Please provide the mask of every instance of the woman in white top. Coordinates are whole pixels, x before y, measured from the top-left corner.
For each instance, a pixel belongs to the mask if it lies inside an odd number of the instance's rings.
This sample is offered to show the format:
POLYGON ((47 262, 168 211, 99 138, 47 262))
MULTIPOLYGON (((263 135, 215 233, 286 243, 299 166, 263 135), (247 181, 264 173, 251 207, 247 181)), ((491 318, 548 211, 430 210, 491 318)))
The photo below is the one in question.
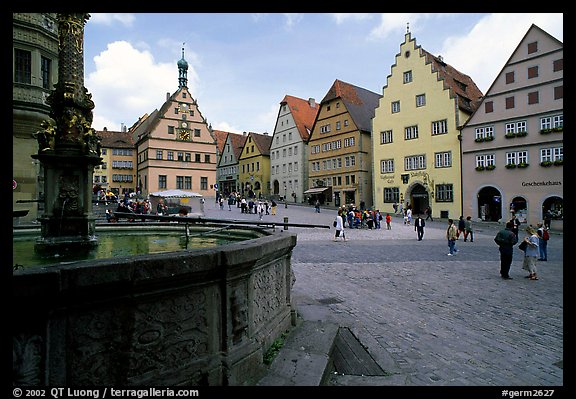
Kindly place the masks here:
POLYGON ((344 241, 346 241, 344 229, 344 226, 341 214, 342 210, 340 209, 339 209, 335 219, 335 234, 334 241, 337 241, 339 236, 341 236, 344 241))
POLYGON ((539 241, 537 233, 535 229, 531 226, 527 226, 525 231, 529 234, 523 239, 527 244, 524 257, 523 264, 522 268, 530 273, 527 277, 531 280, 538 280, 536 272, 536 268, 537 258, 539 255, 539 241))

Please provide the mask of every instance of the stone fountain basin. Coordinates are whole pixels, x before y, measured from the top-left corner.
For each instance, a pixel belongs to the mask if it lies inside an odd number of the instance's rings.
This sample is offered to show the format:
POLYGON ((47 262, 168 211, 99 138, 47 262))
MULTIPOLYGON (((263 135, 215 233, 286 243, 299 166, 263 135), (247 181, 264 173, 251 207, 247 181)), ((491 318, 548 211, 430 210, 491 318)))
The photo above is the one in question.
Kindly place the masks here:
POLYGON ((182 385, 253 385, 264 373, 263 355, 275 340, 291 326, 294 311, 291 301, 291 290, 294 280, 291 268, 291 255, 296 242, 296 235, 282 231, 266 231, 262 229, 259 237, 210 249, 186 250, 156 254, 95 260, 20 269, 13 272, 12 287, 15 319, 13 324, 13 384, 18 385, 72 385, 76 386, 147 385, 169 386, 182 385))

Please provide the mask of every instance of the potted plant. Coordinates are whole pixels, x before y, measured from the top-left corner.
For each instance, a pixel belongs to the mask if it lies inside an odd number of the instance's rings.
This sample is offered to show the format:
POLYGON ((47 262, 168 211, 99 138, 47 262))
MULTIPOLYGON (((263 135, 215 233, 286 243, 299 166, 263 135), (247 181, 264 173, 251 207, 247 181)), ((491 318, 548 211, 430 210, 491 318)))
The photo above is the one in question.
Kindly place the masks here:
POLYGON ((490 135, 491 136, 486 136, 484 139, 484 141, 490 141, 494 140, 494 136, 490 135))
POLYGON ((485 170, 485 167, 480 165, 481 166, 477 166, 475 169, 478 171, 482 171, 485 170))
POLYGON ((486 168, 486 170, 493 170, 495 169, 495 165, 491 164, 492 165, 487 165, 486 168))
POLYGON ((508 132, 505 134, 505 138, 512 138, 516 137, 516 133, 512 132, 508 132))
POLYGON ((563 126, 558 126, 560 127, 556 127, 552 128, 552 132, 563 132, 563 126))
POLYGON ((484 140, 484 138, 483 137, 479 137, 475 139, 475 142, 483 142, 484 140))
POLYGON ((525 168, 529 166, 529 164, 524 162, 522 162, 518 164, 517 167, 520 168, 525 168))
POLYGON ((540 132, 542 134, 548 134, 552 132, 552 129, 548 128, 544 129, 541 129, 540 132))
POLYGON ((516 133, 516 137, 523 137, 527 135, 528 134, 527 131, 523 130, 524 131, 519 131, 516 133))
POLYGON ((509 169, 516 168, 517 166, 517 165, 513 163, 509 163, 508 165, 507 163, 505 167, 509 169))
POLYGON ((552 163, 556 166, 560 166, 563 165, 563 159, 557 159, 559 160, 556 160, 552 163))
POLYGON ((553 165, 553 162, 551 161, 543 161, 539 164, 544 167, 548 167, 553 165))

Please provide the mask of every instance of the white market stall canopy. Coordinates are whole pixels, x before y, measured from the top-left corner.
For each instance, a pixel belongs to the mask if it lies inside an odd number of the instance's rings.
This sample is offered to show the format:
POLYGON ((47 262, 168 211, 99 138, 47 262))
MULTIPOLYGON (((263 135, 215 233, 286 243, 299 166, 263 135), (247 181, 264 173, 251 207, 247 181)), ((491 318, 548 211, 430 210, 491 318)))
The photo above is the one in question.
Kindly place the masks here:
POLYGON ((194 192, 187 191, 176 189, 167 190, 150 193, 150 196, 166 198, 166 199, 173 198, 201 198, 202 196, 201 194, 194 192))

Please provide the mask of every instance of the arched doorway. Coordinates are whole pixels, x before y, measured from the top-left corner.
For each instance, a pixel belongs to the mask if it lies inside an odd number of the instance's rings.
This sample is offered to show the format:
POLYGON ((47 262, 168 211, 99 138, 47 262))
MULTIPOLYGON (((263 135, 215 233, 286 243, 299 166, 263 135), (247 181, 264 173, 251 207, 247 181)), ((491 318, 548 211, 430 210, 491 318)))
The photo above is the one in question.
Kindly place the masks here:
POLYGON ((478 207, 478 218, 484 221, 499 221, 502 217, 502 197, 498 189, 491 187, 483 187, 479 192, 477 196, 478 200, 477 209, 478 207))
POLYGON ((428 193, 426 189, 422 184, 416 183, 412 188, 409 196, 410 198, 410 203, 412 206, 412 211, 413 215, 424 214, 426 209, 429 205, 429 200, 428 193))
POLYGON ((280 189, 280 185, 278 180, 274 180, 273 185, 273 195, 279 195, 280 189))
POLYGON ((523 223, 526 223, 528 212, 527 207, 527 203, 525 198, 518 196, 519 197, 514 197, 510 204, 510 216, 513 214, 517 216, 515 217, 523 223))
POLYGON ((542 220, 548 211, 552 220, 563 220, 563 199, 557 196, 553 196, 548 198, 544 202, 542 206, 542 213, 541 218, 542 216, 542 220))

